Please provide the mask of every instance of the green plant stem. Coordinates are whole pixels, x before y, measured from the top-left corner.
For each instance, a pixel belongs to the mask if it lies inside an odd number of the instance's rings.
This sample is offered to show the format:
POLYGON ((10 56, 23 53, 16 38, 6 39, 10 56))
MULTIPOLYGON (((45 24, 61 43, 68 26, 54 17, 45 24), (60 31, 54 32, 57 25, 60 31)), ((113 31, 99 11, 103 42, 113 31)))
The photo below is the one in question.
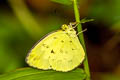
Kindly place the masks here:
MULTIPOLYGON (((84 63, 82 64, 84 64, 84 68, 85 72, 87 75, 87 76, 86 80, 90 80, 90 74, 88 62, 86 49, 85 44, 83 33, 82 33, 78 35, 79 37, 79 39, 85 51, 86 56, 85 57, 84 63)), ((74 2, 73 7, 74 5, 74 11, 76 22, 80 22, 80 16, 77 4, 77 0, 72 1, 74 2)), ((77 28, 79 33, 80 32, 82 31, 82 27, 81 23, 80 23, 77 28)))

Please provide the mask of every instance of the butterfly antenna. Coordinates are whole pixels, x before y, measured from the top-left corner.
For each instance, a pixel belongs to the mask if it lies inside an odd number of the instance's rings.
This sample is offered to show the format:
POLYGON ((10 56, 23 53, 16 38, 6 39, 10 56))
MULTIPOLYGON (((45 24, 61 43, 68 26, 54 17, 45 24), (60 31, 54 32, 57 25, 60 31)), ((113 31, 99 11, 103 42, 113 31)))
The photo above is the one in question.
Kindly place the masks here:
POLYGON ((77 33, 77 35, 78 35, 88 30, 87 29, 86 27, 85 29, 77 33))
POLYGON ((70 22, 70 26, 72 26, 72 28, 76 28, 78 26, 79 22, 70 22))

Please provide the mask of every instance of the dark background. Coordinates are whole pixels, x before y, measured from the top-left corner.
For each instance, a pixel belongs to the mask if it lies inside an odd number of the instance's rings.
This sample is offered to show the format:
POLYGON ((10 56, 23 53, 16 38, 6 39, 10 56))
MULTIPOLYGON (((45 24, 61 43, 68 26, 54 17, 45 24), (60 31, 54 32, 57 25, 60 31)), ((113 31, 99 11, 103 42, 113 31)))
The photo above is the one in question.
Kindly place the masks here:
MULTIPOLYGON (((69 22, 73 22, 75 21, 73 8, 72 6, 64 5, 53 2, 49 0, 0 0, 0 74, 1 74, 20 68, 29 66, 25 63, 25 58, 28 52, 33 45, 43 36, 49 32, 59 29, 62 24, 69 24, 69 22)), ((120 0, 80 0, 82 1, 78 4, 80 11, 81 19, 86 17, 89 18, 96 19, 92 22, 91 22, 83 24, 83 28, 87 28, 88 30, 84 33, 87 50, 88 58, 90 69, 92 76, 92 80, 120 80, 120 50, 120 0)))

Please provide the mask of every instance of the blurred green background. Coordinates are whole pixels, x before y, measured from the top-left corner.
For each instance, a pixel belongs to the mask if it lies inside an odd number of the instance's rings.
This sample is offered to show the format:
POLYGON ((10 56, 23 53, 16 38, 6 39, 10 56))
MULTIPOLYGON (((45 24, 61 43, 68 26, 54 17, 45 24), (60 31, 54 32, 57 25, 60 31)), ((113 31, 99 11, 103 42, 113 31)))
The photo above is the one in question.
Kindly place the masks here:
MULTIPOLYGON (((73 22, 75 21, 74 17, 74 13, 72 5, 64 5, 50 1, 51 0, 0 0, 0 74, 2 74, 20 68, 29 66, 25 63, 25 58, 28 52, 33 45, 42 37, 49 32, 50 32, 54 30, 59 29, 62 24, 69 24, 69 22, 73 22)), ((120 0, 80 0, 80 2, 78 5, 80 10, 81 18, 86 18, 84 17, 95 19, 95 21, 83 24, 83 28, 87 28, 88 29, 85 33, 84 31, 86 46, 87 47, 88 59, 89 63, 92 77, 92 80, 120 80, 120 0)))

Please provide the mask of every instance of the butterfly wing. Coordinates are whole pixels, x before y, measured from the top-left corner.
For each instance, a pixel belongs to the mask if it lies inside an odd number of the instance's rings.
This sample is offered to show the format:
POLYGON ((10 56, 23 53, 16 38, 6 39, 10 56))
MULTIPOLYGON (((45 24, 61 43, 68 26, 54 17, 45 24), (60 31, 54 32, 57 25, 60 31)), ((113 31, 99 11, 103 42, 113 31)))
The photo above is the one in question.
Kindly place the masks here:
POLYGON ((76 35, 76 37, 71 37, 64 33, 64 31, 59 30, 59 31, 49 34, 48 36, 43 39, 31 50, 26 59, 26 62, 31 66, 35 67, 39 69, 45 69, 43 70, 51 69, 51 68, 57 71, 69 71, 75 68, 76 67, 83 61, 84 57, 85 54, 83 49, 76 35))
POLYGON ((61 42, 60 40, 58 43, 59 44, 55 44, 57 45, 53 48, 54 54, 51 54, 50 57, 50 61, 49 61, 52 68, 53 69, 57 71, 62 71, 64 72, 69 71, 73 69, 79 65, 84 59, 85 53, 82 47, 82 46, 79 41, 76 35, 76 37, 70 37, 69 35, 65 34, 60 36, 62 36, 61 42), (57 51, 54 51, 55 50, 57 51))
POLYGON ((39 41, 37 45, 34 45, 36 46, 32 48, 28 55, 26 59, 26 61, 30 66, 35 67, 39 69, 45 69, 43 70, 51 69, 51 66, 49 62, 50 56, 52 52, 53 54, 53 49, 56 45, 58 41, 59 42, 61 36, 58 35, 61 35, 62 31, 57 31, 55 32, 54 32, 50 34, 43 39, 39 41))

